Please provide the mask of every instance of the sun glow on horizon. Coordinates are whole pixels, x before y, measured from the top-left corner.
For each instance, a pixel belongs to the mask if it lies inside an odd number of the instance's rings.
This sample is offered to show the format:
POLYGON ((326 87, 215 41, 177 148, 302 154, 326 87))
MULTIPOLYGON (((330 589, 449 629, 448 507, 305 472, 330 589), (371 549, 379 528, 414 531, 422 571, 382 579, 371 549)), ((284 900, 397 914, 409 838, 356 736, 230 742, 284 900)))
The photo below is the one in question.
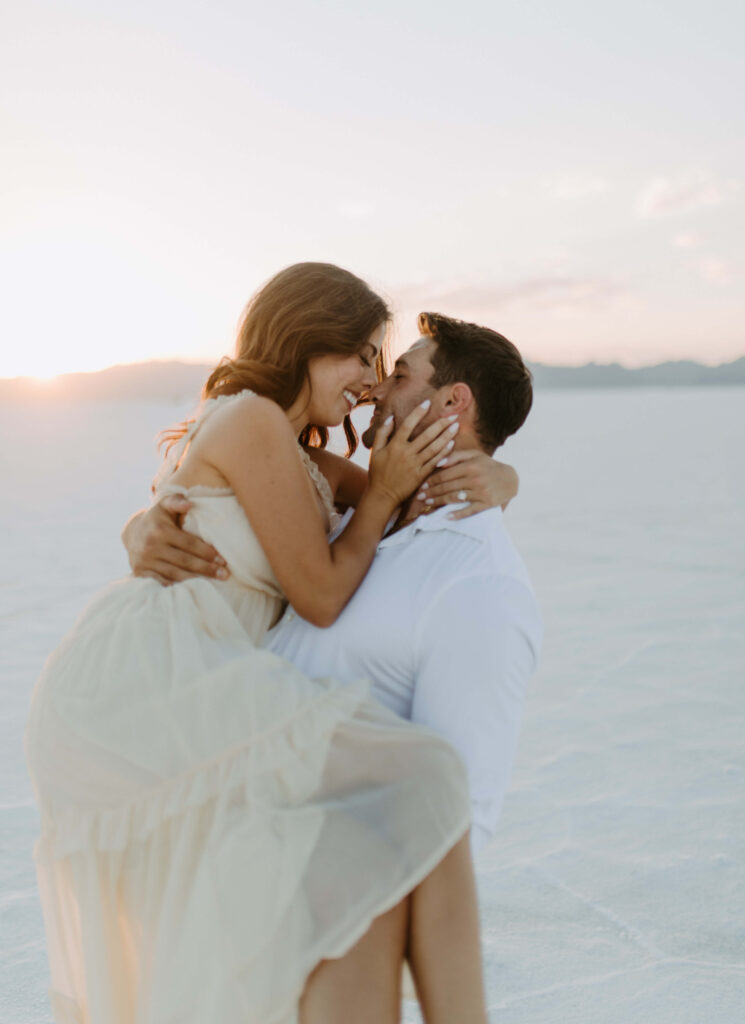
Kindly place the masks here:
POLYGON ((459 7, 408 0, 375 6, 360 33, 359 13, 344 5, 269 5, 257 13, 237 3, 214 9, 186 1, 177 20, 157 4, 107 5, 105 13, 77 0, 63 6, 42 0, 12 6, 6 35, 13 40, 0 71, 9 98, 0 111, 4 186, 0 199, 0 377, 32 376, 41 379, 155 359, 215 363, 232 349, 236 320, 253 290, 282 267, 308 259, 346 266, 393 299, 401 348, 414 339, 416 313, 427 308, 489 325, 511 339, 529 361, 557 365, 617 362, 630 367, 684 358, 715 365, 743 355, 745 187, 740 105, 744 66, 737 45, 741 6, 716 25, 704 6, 680 18, 677 6, 632 0, 624 8, 624 31, 596 4, 581 0, 536 22, 531 6, 478 3, 479 17, 465 17, 459 7), (427 75, 411 54, 440 53, 449 73, 427 75))

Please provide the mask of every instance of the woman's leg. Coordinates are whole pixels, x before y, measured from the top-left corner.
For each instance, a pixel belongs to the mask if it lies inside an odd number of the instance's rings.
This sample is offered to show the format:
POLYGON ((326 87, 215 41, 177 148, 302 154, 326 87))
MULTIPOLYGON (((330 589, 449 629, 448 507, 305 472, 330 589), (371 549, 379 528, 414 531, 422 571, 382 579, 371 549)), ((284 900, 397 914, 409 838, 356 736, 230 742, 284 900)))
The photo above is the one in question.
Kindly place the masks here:
POLYGON ((408 957, 426 1024, 487 1024, 481 961, 478 909, 469 838, 466 834, 411 894, 389 912, 377 918, 362 939, 342 958, 322 962, 310 977, 300 1004, 300 1024, 346 1024, 353 1018, 356 1024, 399 1024, 401 970, 404 956, 408 957))
POLYGON ((352 949, 341 958, 322 961, 309 978, 300 1003, 300 1024, 348 1024, 353 1021, 357 1024, 399 1024, 401 1007, 401 972, 406 949, 410 897, 408 896, 391 910, 375 919, 368 930, 352 949))
POLYGON ((488 1024, 483 980, 477 895, 468 832, 411 894, 408 951, 408 957, 424 1019, 427 1024, 488 1024))

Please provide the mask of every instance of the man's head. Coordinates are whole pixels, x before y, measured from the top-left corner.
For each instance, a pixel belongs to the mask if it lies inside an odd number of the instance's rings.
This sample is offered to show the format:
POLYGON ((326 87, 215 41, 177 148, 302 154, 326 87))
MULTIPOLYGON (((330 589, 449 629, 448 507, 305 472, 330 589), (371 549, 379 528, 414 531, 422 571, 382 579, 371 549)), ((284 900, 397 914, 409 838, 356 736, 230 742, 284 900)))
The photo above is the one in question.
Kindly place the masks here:
POLYGON ((420 430, 439 417, 457 413, 461 424, 460 445, 475 445, 491 453, 522 426, 532 406, 532 378, 516 347, 500 334, 487 328, 433 313, 421 313, 418 319, 420 338, 397 360, 393 373, 370 392, 375 404, 375 414, 362 438, 366 446, 371 446, 379 424, 392 413, 398 425, 417 404, 427 398, 433 402, 429 413, 419 426, 420 430))

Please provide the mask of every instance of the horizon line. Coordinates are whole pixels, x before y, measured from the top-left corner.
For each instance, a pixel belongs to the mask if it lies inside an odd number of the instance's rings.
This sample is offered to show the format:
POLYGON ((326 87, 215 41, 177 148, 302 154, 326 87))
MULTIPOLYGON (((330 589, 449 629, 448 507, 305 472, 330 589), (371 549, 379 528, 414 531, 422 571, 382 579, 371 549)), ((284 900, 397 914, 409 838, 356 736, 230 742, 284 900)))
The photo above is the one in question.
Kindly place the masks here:
MULTIPOLYGON (((0 377, 0 382, 5 383, 27 381, 50 385, 64 378, 77 377, 89 377, 115 370, 156 365, 161 366, 172 365, 202 367, 206 370, 213 369, 217 363, 194 359, 176 357, 112 363, 94 370, 78 370, 66 371, 48 376, 32 374, 18 374, 6 377, 0 377)), ((630 366, 617 360, 602 362, 591 360, 580 363, 549 363, 525 358, 526 365, 555 370, 580 370, 587 367, 609 368, 613 367, 631 372, 678 364, 689 364, 708 369, 718 369, 732 365, 745 358, 745 350, 742 355, 717 363, 704 363, 697 359, 687 358, 671 358, 658 361, 630 366)))

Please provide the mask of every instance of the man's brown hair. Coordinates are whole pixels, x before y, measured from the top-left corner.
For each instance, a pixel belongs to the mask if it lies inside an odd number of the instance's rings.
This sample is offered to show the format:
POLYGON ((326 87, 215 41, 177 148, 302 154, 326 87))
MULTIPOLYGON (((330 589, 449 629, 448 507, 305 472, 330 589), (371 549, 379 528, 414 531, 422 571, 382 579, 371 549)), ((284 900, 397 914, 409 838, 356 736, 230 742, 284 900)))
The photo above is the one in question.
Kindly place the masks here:
POLYGON ((516 347, 502 335, 490 329, 435 313, 425 312, 419 314, 418 325, 421 334, 432 339, 437 345, 431 361, 434 370, 429 384, 436 388, 460 382, 468 385, 473 394, 477 411, 476 428, 479 439, 484 449, 492 452, 523 425, 532 405, 532 376, 516 347))

